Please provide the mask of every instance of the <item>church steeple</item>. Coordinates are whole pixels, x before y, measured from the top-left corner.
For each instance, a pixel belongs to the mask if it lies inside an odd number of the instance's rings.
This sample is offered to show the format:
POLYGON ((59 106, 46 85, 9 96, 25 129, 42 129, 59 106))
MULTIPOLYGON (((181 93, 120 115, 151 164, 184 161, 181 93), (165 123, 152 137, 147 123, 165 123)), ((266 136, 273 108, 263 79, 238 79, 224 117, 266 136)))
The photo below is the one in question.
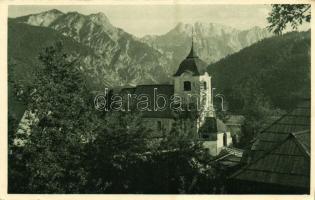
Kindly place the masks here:
POLYGON ((192 40, 191 49, 189 53, 185 59, 181 62, 177 71, 174 75, 176 78, 176 76, 180 76, 185 72, 190 72, 194 75, 192 76, 199 76, 204 75, 207 70, 207 64, 203 61, 195 54, 194 47, 194 38, 193 29, 192 31, 192 40))
POLYGON ((191 38, 192 36, 191 41, 192 39, 191 49, 187 57, 188 58, 197 58, 199 57, 195 54, 194 49, 194 39, 193 30, 193 26, 192 28, 192 33, 191 38))

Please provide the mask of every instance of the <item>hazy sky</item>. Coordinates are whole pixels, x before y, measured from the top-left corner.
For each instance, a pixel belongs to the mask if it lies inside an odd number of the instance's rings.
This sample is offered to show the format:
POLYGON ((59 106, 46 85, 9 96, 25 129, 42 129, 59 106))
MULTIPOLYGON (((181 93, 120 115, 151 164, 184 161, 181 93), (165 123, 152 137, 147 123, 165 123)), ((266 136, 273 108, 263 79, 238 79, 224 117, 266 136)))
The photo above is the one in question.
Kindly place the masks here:
POLYGON ((246 29, 255 26, 266 27, 267 23, 266 18, 271 9, 270 5, 175 5, 142 5, 107 5, 61 6, 21 6, 9 6, 9 17, 14 17, 46 11, 54 8, 64 12, 77 11, 83 14, 88 14, 102 12, 108 17, 112 24, 123 29, 128 32, 138 36, 142 36, 148 34, 164 34, 172 28, 179 22, 189 23, 200 22, 208 23, 210 22, 224 24, 239 29, 246 29))

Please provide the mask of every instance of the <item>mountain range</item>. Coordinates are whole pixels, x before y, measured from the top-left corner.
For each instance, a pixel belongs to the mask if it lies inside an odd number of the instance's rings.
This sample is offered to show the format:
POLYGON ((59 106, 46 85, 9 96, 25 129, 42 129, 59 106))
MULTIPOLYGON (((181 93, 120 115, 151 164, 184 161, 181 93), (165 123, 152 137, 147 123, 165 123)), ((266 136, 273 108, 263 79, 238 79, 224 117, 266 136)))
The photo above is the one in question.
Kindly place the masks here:
POLYGON ((198 22, 192 25, 180 23, 166 34, 158 36, 146 36, 142 38, 138 38, 111 24, 109 19, 102 13, 84 15, 77 12, 72 12, 64 13, 58 10, 55 9, 44 12, 10 19, 12 26, 19 26, 23 24, 34 27, 41 27, 44 32, 49 30, 62 35, 77 42, 79 46, 90 49, 89 53, 82 58, 85 66, 89 66, 89 70, 95 70, 94 76, 98 76, 112 86, 120 86, 142 84, 168 82, 180 63, 186 56, 191 45, 191 40, 192 28, 194 31, 194 43, 197 54, 204 60, 209 63, 215 62, 222 58, 254 43, 264 38, 271 36, 266 30, 256 27, 243 31, 222 25, 212 23, 204 24, 198 22))
MULTIPOLYGON (((14 79, 27 84, 32 84, 33 74, 40 65, 37 58, 40 52, 46 47, 59 40, 63 42, 67 52, 77 57, 80 61, 83 70, 94 85, 100 89, 105 86, 114 87, 123 87, 141 84, 164 83, 170 83, 172 76, 182 60, 186 57, 190 49, 192 41, 197 55, 209 64, 209 72, 213 78, 214 85, 227 96, 233 109, 242 109, 244 105, 244 98, 240 98, 248 88, 257 91, 278 106, 287 100, 285 90, 290 95, 300 96, 299 92, 307 90, 309 62, 309 32, 299 33, 289 33, 282 36, 274 36, 264 29, 256 27, 246 30, 241 30, 215 23, 199 23, 189 24, 179 23, 164 35, 148 35, 141 38, 136 37, 120 28, 115 27, 103 13, 84 15, 77 12, 64 13, 55 9, 45 12, 9 19, 8 32, 8 52, 9 66, 9 72, 14 79), (256 77, 258 84, 251 84, 251 77, 256 77), (296 88, 291 80, 298 81, 296 88)), ((14 95, 9 92, 9 98, 14 99, 14 95)))
POLYGON ((256 27, 246 30, 240 30, 219 24, 211 23, 206 24, 198 22, 191 24, 180 23, 175 27, 164 35, 154 36, 147 35, 141 39, 152 47, 167 55, 168 58, 174 62, 176 67, 189 51, 193 40, 195 51, 200 58, 208 63, 212 63, 217 61, 246 47, 271 35, 266 29, 256 27))

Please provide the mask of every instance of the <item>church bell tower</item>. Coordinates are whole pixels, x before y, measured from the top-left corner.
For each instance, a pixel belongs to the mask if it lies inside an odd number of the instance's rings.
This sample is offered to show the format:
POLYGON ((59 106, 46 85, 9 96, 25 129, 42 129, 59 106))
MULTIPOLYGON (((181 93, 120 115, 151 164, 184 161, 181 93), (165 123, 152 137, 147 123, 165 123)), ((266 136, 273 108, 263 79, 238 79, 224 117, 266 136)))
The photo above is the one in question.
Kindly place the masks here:
POLYGON ((194 104, 195 108, 197 108, 199 112, 199 116, 198 123, 200 126, 203 122, 205 117, 214 117, 215 115, 213 104, 211 80, 211 76, 207 73, 207 64, 203 61, 195 54, 194 48, 193 33, 192 36, 192 42, 190 51, 186 58, 181 62, 177 71, 174 75, 174 91, 175 95, 180 96, 185 103, 185 105, 190 104, 194 104))

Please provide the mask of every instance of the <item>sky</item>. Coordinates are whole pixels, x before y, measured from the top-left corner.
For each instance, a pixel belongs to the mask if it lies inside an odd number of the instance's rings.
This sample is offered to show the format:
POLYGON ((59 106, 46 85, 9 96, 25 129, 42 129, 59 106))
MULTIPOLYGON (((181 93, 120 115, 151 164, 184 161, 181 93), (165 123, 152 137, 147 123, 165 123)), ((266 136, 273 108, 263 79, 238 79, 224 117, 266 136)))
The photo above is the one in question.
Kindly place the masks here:
POLYGON ((93 13, 103 12, 114 26, 119 27, 130 33, 140 37, 147 35, 160 35, 167 32, 176 26, 179 22, 188 23, 202 22, 203 23, 217 23, 226 25, 234 28, 244 30, 256 26, 262 27, 263 28, 267 26, 267 21, 266 19, 271 9, 271 5, 265 5, 261 4, 259 5, 86 5, 82 6, 78 5, 64 6, 66 5, 58 6, 53 5, 45 6, 37 6, 32 5, 14 6, 9 6, 9 17, 15 17, 42 12, 52 9, 57 9, 63 12, 77 11, 78 12, 87 15, 93 13))

